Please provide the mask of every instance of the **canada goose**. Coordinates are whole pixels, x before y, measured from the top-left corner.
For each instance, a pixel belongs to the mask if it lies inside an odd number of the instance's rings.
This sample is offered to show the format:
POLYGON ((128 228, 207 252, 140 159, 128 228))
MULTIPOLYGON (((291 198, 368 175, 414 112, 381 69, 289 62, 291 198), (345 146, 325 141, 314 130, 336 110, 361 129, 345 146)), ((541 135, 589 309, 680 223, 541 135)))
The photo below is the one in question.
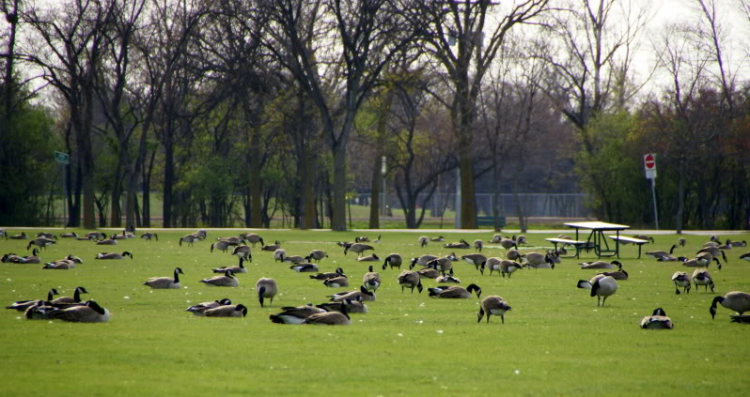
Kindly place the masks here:
POLYGON ((400 268, 403 260, 400 254, 394 253, 392 253, 385 258, 382 268, 382 270, 385 270, 388 265, 392 269, 395 267, 400 268))
POLYGON ((501 242, 503 238, 500 234, 494 234, 492 238, 487 242, 491 243, 496 244, 501 242))
POLYGON ((376 243, 380 243, 382 240, 382 235, 378 235, 378 238, 372 242, 376 243))
POLYGON ((618 285, 615 279, 611 277, 602 275, 596 275, 588 281, 580 280, 577 285, 580 288, 591 289, 591 297, 597 296, 597 306, 603 306, 607 298, 615 293, 618 287, 618 285))
POLYGON ((420 236, 418 240, 420 247, 423 247, 427 245, 429 241, 429 237, 427 236, 420 236))
POLYGON ((315 261, 320 262, 323 258, 327 258, 328 256, 326 252, 322 250, 317 249, 313 249, 306 258, 309 261, 315 261))
POLYGON ((54 240, 43 237, 39 237, 32 240, 31 240, 27 246, 27 250, 29 250, 33 244, 43 249, 47 249, 45 248, 50 245, 56 244, 56 241, 54 240))
POLYGON ((239 286, 238 278, 234 277, 234 273, 230 270, 226 270, 223 276, 216 276, 211 278, 199 280, 203 283, 209 286, 224 287, 235 287, 239 286))
POLYGON ((540 253, 535 252, 531 252, 524 255, 527 262, 525 265, 530 268, 538 269, 541 268, 548 268, 555 269, 555 264, 554 260, 549 252, 544 255, 540 253))
POLYGON ((222 305, 214 308, 208 309, 203 312, 203 317, 238 317, 236 318, 246 317, 248 310, 243 304, 239 304, 237 305, 222 305))
POLYGON ((436 283, 441 284, 451 283, 455 284, 459 284, 461 283, 460 279, 456 278, 453 273, 453 269, 452 268, 448 275, 444 275, 440 276, 436 279, 436 283))
POLYGON ((111 238, 117 240, 123 240, 128 239, 135 238, 135 235, 133 233, 129 233, 129 232, 124 231, 122 232, 117 234, 113 234, 111 238))
POLYGON ((247 261, 251 262, 252 260, 252 256, 250 247, 246 245, 240 245, 236 247, 235 247, 232 253, 233 256, 237 256, 239 258, 240 266, 242 265, 243 261, 247 261))
POLYGON ((485 255, 481 254, 467 254, 469 255, 464 255, 460 258, 469 264, 470 264, 475 266, 476 270, 479 270, 479 268, 483 262, 487 261, 487 257, 485 255))
POLYGON ((107 235, 103 232, 90 232, 85 235, 85 237, 89 240, 99 240, 106 239, 107 235))
POLYGON ((10 236, 9 237, 10 239, 19 240, 26 240, 29 238, 27 234, 24 232, 20 232, 22 233, 10 236))
POLYGON ((101 260, 110 259, 124 259, 124 257, 129 256, 132 260, 133 258, 133 254, 127 251, 125 251, 121 253, 123 254, 117 253, 99 253, 97 254, 95 259, 103 259, 101 260))
POLYGON ((37 248, 32 249, 32 255, 22 256, 24 257, 13 254, 6 254, 3 258, 2 262, 8 262, 24 264, 40 264, 42 259, 38 256, 39 252, 37 248))
POLYGON ((715 286, 711 276, 708 270, 702 269, 695 269, 692 274, 692 280, 695 285, 697 291, 699 285, 704 285, 707 293, 707 291, 710 286, 713 294, 715 286))
POLYGON ((427 263, 426 267, 431 267, 443 273, 450 271, 452 268, 452 262, 450 258, 446 256, 447 257, 440 257, 433 260, 427 263))
POLYGON ((405 288, 410 288, 413 294, 414 288, 417 288, 419 293, 421 293, 423 289, 421 282, 421 276, 416 272, 408 270, 404 270, 397 278, 398 282, 402 289, 402 294, 405 288))
POLYGON ((74 261, 70 260, 62 259, 64 260, 60 260, 53 262, 49 262, 45 264, 42 268, 43 269, 64 270, 73 269, 76 267, 74 261))
POLYGON ((357 258, 357 261, 360 262, 370 262, 379 261, 380 259, 375 253, 371 254, 372 255, 357 258))
POLYGON ((503 278, 507 274, 510 279, 512 274, 512 273, 518 270, 522 269, 522 265, 516 262, 508 260, 502 260, 499 265, 500 267, 500 272, 503 278))
POLYGON ((331 278, 342 276, 346 276, 342 268, 338 267, 334 272, 320 273, 316 275, 310 275, 309 277, 312 279, 321 280, 325 280, 331 278))
POLYGON ((141 238, 147 240, 154 240, 158 241, 158 237, 157 233, 145 233, 141 235, 141 238))
POLYGON ((480 273, 483 275, 486 268, 489 268, 490 272, 490 277, 494 271, 501 271, 500 266, 501 262, 504 261, 500 258, 498 257, 490 257, 484 262, 480 265, 480 273))
POLYGON ((191 306, 185 310, 196 316, 204 316, 204 312, 207 310, 216 308, 220 306, 232 305, 231 299, 225 298, 224 299, 207 302, 200 303, 196 305, 191 306))
POLYGON ((721 270, 722 266, 718 258, 714 257, 709 253, 704 252, 699 254, 696 258, 692 259, 688 259, 683 257, 678 258, 678 259, 682 258, 682 265, 688 267, 708 267, 712 261, 716 262, 719 270, 721 270))
POLYGON ((256 283, 255 287, 258 294, 259 304, 260 302, 261 307, 264 307, 264 298, 270 298, 270 303, 272 306, 273 299, 278 292, 278 288, 276 280, 271 278, 260 278, 256 283))
POLYGON ((309 263, 302 263, 304 264, 299 264, 290 266, 290 270, 291 269, 297 272, 318 272, 319 270, 318 265, 309 263))
POLYGON ((77 233, 73 232, 63 232, 65 233, 61 233, 60 236, 62 238, 78 238, 78 237, 77 233))
POLYGON ((73 304, 77 304, 82 302, 80 294, 84 293, 88 294, 88 291, 84 287, 80 286, 74 290, 73 297, 64 296, 57 298, 53 300, 51 298, 47 299, 52 305, 73 304))
POLYGON ((38 232, 36 236, 37 238, 41 238, 52 239, 57 240, 57 236, 53 235, 55 234, 44 232, 38 232))
POLYGON ((462 239, 459 240, 461 241, 452 243, 444 244, 445 249, 446 248, 453 249, 467 249, 471 247, 471 246, 466 240, 462 239))
POLYGON ((526 235, 519 235, 514 239, 518 245, 525 244, 527 244, 527 240, 525 236, 526 235))
POLYGON ((433 255, 426 254, 419 257, 412 258, 409 269, 413 269, 416 265, 426 266, 427 264, 433 260, 437 259, 437 256, 433 255))
POLYGON ((487 323, 489 323, 491 315, 499 315, 503 324, 504 324, 504 315, 506 312, 511 310, 511 308, 503 298, 499 296, 495 295, 490 295, 481 300, 480 307, 478 314, 478 322, 481 322, 482 318, 486 313, 487 319, 487 323))
POLYGON ((346 242, 340 241, 336 243, 339 246, 346 249, 347 248, 351 247, 356 242, 346 242))
POLYGON ((326 287, 333 288, 349 287, 349 281, 347 275, 340 275, 342 276, 337 276, 329 278, 323 280, 323 283, 326 287))
POLYGON ((262 247, 263 246, 265 245, 263 240, 261 236, 255 233, 248 233, 244 234, 241 234, 240 237, 241 237, 248 242, 249 242, 254 248, 257 243, 260 243, 262 247))
POLYGON ((477 298, 481 297, 481 288, 475 284, 471 284, 465 288, 458 286, 454 285, 450 286, 441 286, 433 288, 428 288, 430 297, 444 298, 453 299, 467 299, 471 297, 471 293, 476 291, 477 298))
POLYGON ((645 235, 634 235, 633 237, 637 239, 644 240, 645 240, 652 244, 656 242, 655 241, 653 237, 645 235))
POLYGON ((313 314, 303 320, 301 324, 322 325, 351 325, 351 320, 347 312, 346 305, 344 304, 341 311, 336 311, 319 313, 313 314))
POLYGON ((724 244, 717 246, 718 249, 723 250, 730 250, 734 247, 732 241, 728 239, 727 239, 724 244))
POLYGON ((518 249, 518 246, 516 241, 512 239, 504 238, 502 238, 500 242, 499 242, 502 247, 507 250, 511 249, 512 248, 518 249))
POLYGON ((303 305, 305 306, 291 307, 283 307, 281 312, 277 314, 268 316, 273 323, 282 324, 301 324, 308 317, 315 314, 327 312, 327 310, 311 305, 303 305))
POLYGON ((226 243, 230 246, 237 246, 242 244, 246 242, 244 238, 235 236, 232 236, 228 237, 220 237, 215 240, 218 242, 224 242, 226 243))
POLYGON ((738 258, 741 260, 750 261, 750 252, 744 254, 743 254, 738 258))
POLYGON ((720 256, 723 258, 725 263, 727 263, 727 259, 726 255, 723 250, 721 250, 717 247, 706 247, 697 252, 698 256, 699 255, 703 253, 707 253, 711 254, 714 258, 718 258, 720 256))
POLYGON ((368 290, 376 291, 381 283, 381 279, 379 274, 373 270, 373 266, 369 266, 369 270, 363 277, 363 286, 368 290))
POLYGON ((678 272, 673 273, 672 280, 676 287, 676 294, 680 294, 679 287, 683 287, 683 291, 688 295, 691 287, 690 279, 686 272, 678 272))
POLYGON ((39 302, 48 302, 53 300, 54 295, 59 295, 58 291, 54 288, 51 288, 48 292, 46 301, 36 300, 27 300, 17 301, 10 305, 5 307, 8 309, 13 309, 19 311, 24 311, 30 307, 35 305, 39 302))
POLYGON ((716 296, 713 300, 709 310, 713 319, 715 319, 717 304, 720 304, 726 308, 734 311, 738 313, 742 316, 745 312, 750 311, 750 294, 743 292, 733 291, 727 293, 723 296, 716 296))
POLYGON ((202 239, 198 236, 193 234, 189 234, 189 235, 184 236, 179 239, 179 246, 182 246, 183 241, 184 242, 188 244, 188 246, 193 246, 194 241, 198 241, 202 239))
POLYGON ((430 238, 430 241, 435 242, 443 242, 445 240, 444 236, 440 235, 440 236, 432 238, 430 238))
POLYGON ((204 229, 200 229, 196 232, 192 234, 197 237, 199 240, 203 240, 207 238, 207 231, 204 229))
POLYGON ((426 267, 428 268, 423 268, 417 271, 421 278, 424 278, 435 279, 441 275, 441 271, 440 273, 437 269, 430 267, 426 267))
POLYGON ((677 240, 677 246, 678 244, 681 248, 682 247, 686 246, 687 242, 688 241, 684 238, 682 237, 677 240))
POLYGON ((482 251, 483 245, 483 241, 478 239, 476 240, 474 240, 473 244, 474 248, 480 252, 482 251))
POLYGON ((0 238, 7 240, 8 238, 8 234, 6 230, 2 228, 0 228, 0 238))
POLYGON ((107 322, 112 314, 107 309, 103 308, 94 301, 89 299, 84 305, 52 310, 47 316, 49 319, 57 319, 68 322, 98 323, 107 322))
POLYGON ((657 262, 673 262, 678 261, 683 262, 689 259, 683 256, 676 257, 671 255, 667 255, 667 256, 658 257, 657 262))
POLYGON ((98 240, 97 240, 95 244, 98 245, 117 245, 118 243, 116 239, 112 238, 106 238, 98 240))
POLYGON ((616 280, 628 280, 629 274, 624 270, 621 269, 616 271, 606 272, 597 273, 605 276, 609 276, 615 279, 616 280))
POLYGON ((51 313, 62 308, 49 305, 48 306, 48 302, 42 301, 35 301, 33 305, 29 306, 25 311, 24 315, 26 319, 31 320, 46 320, 50 319, 50 313, 51 313))
POLYGON ((357 243, 370 242, 370 238, 366 236, 356 236, 354 240, 356 244, 357 243))
POLYGON ((355 243, 350 246, 345 248, 344 252, 345 256, 350 249, 353 253, 357 253, 358 257, 360 257, 364 251, 370 250, 374 250, 374 247, 373 247, 369 245, 359 243, 355 243))
POLYGON ((280 241, 275 241, 274 244, 265 245, 261 247, 261 250, 264 251, 275 251, 280 248, 281 248, 281 244, 280 241))
POLYGON ((644 317, 641 321, 640 326, 643 329, 673 329, 673 324, 670 318, 666 316, 665 310, 658 308, 654 310, 652 315, 644 317))
POLYGON ((734 323, 739 323, 750 324, 750 315, 730 315, 731 321, 734 323))
POLYGON ((646 252, 646 256, 647 256, 657 259, 664 256, 672 255, 674 250, 678 246, 675 244, 673 244, 670 249, 669 252, 662 251, 656 250, 658 251, 648 251, 646 252))
POLYGON ((355 291, 343 292, 331 295, 330 299, 332 302, 348 300, 374 301, 376 300, 376 296, 374 291, 369 291, 362 286, 359 291, 355 291))
POLYGON ((274 259, 275 263, 276 261, 283 262, 284 257, 287 255, 285 250, 281 248, 277 249, 276 249, 273 254, 274 259))
POLYGON ((285 256, 282 258, 282 262, 290 263, 295 264, 306 263, 304 262, 309 261, 308 259, 299 255, 295 255, 293 256, 285 256))
POLYGON ((581 268, 582 270, 589 269, 612 269, 618 266, 618 269, 622 269, 622 264, 618 261, 614 260, 609 263, 601 261, 580 263, 581 268))
POLYGON ((210 246, 210 252, 213 253, 214 249, 221 251, 225 253, 227 252, 230 246, 234 246, 237 245, 227 241, 221 240, 214 243, 213 242, 210 246))
POLYGON ((720 243, 716 241, 711 241, 704 243, 702 246, 702 248, 713 247, 719 247, 720 243))
POLYGON ((336 311, 341 312, 345 305, 347 313, 353 313, 364 314, 368 313, 368 306, 361 301, 357 300, 346 300, 339 302, 329 302, 317 305, 315 306, 327 311, 336 311))
POLYGON ((506 253, 506 258, 510 260, 514 261, 518 260, 523 257, 518 250, 514 249, 508 249, 506 253))
POLYGON ((740 242, 738 241, 732 241, 732 246, 735 247, 745 247, 747 246, 747 242, 744 240, 740 242))
POLYGON ((212 269, 213 274, 214 273, 224 273, 228 270, 232 271, 233 274, 244 273, 248 273, 247 269, 244 265, 242 260, 240 260, 240 262, 238 266, 226 266, 212 269))
POLYGON ((143 283, 153 289, 179 289, 180 287, 179 274, 184 274, 180 267, 175 267, 173 278, 167 277, 153 277, 143 283))

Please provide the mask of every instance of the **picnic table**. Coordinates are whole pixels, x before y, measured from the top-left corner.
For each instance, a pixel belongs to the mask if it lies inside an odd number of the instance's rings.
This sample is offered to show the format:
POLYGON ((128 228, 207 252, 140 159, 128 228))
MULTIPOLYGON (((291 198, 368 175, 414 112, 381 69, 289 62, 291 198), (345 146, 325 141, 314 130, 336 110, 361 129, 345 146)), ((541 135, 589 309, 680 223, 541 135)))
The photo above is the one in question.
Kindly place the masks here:
POLYGON ((594 251, 599 258, 616 256, 619 258, 620 231, 625 230, 630 228, 630 226, 596 221, 590 221, 586 222, 582 222, 564 223, 564 225, 571 228, 575 228, 576 232, 575 240, 579 240, 579 229, 590 230, 590 233, 586 241, 592 243, 594 251), (607 231, 616 231, 616 237, 614 238, 614 249, 610 248, 608 241, 603 233, 607 231))

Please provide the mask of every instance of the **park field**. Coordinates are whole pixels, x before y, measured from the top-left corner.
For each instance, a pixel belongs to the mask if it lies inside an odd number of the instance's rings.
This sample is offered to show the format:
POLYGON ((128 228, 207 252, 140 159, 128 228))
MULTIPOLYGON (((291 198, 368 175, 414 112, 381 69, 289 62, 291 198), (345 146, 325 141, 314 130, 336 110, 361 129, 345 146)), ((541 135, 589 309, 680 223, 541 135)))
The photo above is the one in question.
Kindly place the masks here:
MULTIPOLYGON (((208 238, 191 246, 177 244, 184 231, 158 231, 159 241, 121 240, 117 246, 97 246, 93 242, 62 239, 39 254, 45 263, 72 254, 85 260, 73 270, 41 270, 42 265, 0 264, 0 303, 6 306, 17 300, 44 298, 51 287, 70 297, 78 285, 90 291, 83 299, 93 299, 113 313, 107 324, 82 324, 26 320, 21 311, 0 311, 0 395, 5 396, 58 395, 105 396, 186 395, 425 396, 556 395, 566 396, 673 395, 743 395, 750 386, 750 326, 729 322, 730 311, 720 306, 715 321, 708 312, 713 297, 731 291, 750 291, 750 263, 738 258, 750 248, 727 250, 728 263, 720 270, 711 265, 717 293, 694 290, 677 296, 670 276, 676 271, 692 272, 677 262, 661 263, 645 256, 638 260, 636 246, 621 246, 621 261, 630 277, 601 308, 586 290, 576 288, 577 280, 591 278, 597 271, 579 269, 578 262, 595 259, 593 253, 563 260, 555 269, 518 270, 511 279, 481 274, 466 262, 454 262, 455 273, 464 287, 473 282, 482 287, 482 296, 501 295, 513 307, 501 325, 499 316, 477 324, 478 299, 441 300, 428 297, 428 292, 402 292, 396 281, 399 270, 381 269, 382 261, 373 263, 384 281, 374 302, 368 302, 369 314, 353 314, 350 327, 317 327, 272 324, 268 318, 282 307, 327 302, 327 295, 347 289, 332 289, 273 260, 271 253, 254 248, 248 274, 239 274, 239 288, 211 288, 198 281, 212 276, 210 268, 237 264, 236 256, 208 249, 217 238, 240 234, 240 230, 208 231, 208 238), (250 308, 246 318, 202 318, 184 311, 189 305, 227 297, 250 308), (274 277, 281 288, 271 307, 260 308, 254 286, 259 277, 274 277), (660 306, 676 325, 673 331, 640 330, 639 321, 660 306), (142 283, 153 276, 170 276, 177 265, 185 272, 180 290, 152 290, 142 283), (134 259, 95 261, 96 252, 133 252, 134 259)), ((320 264, 321 272, 343 267, 355 290, 369 264, 356 262, 356 254, 345 255, 335 241, 353 241, 355 236, 383 237, 373 245, 379 257, 398 252, 406 259, 426 253, 463 255, 473 250, 449 250, 434 242, 422 249, 416 241, 421 234, 406 232, 352 232, 259 230, 266 243, 278 240, 289 255, 306 255, 316 247, 330 253, 320 264)), ((675 249, 675 255, 693 256, 709 236, 687 235, 687 246, 675 249)), ((0 253, 27 255, 27 241, 0 239, 0 253)), ((554 234, 533 233, 521 252, 543 251, 552 246, 543 239, 554 234)), ((492 232, 444 232, 446 241, 490 239, 492 232)), ((655 235, 655 242, 643 248, 669 250, 677 235, 655 235)), ((482 254, 505 257, 505 249, 486 243, 482 254)), ((750 240, 750 233, 730 236, 731 240, 750 240)), ((435 286, 434 280, 423 280, 425 288, 435 286)))

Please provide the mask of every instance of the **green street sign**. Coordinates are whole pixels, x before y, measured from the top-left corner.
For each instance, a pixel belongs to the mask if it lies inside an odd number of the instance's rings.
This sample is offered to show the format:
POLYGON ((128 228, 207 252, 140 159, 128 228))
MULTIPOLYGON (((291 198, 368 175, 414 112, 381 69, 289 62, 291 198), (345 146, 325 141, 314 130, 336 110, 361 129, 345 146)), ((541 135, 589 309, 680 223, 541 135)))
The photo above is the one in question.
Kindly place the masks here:
POLYGON ((65 153, 55 151, 54 153, 54 157, 55 161, 56 161, 63 164, 69 164, 69 155, 65 153))

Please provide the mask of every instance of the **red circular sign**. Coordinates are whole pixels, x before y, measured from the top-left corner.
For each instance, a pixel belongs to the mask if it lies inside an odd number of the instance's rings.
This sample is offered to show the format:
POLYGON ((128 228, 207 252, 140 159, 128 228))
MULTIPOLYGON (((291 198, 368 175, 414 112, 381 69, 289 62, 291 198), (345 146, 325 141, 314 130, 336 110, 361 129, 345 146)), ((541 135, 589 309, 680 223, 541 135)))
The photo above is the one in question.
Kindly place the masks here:
POLYGON ((644 157, 645 167, 650 170, 655 168, 655 156, 652 154, 646 154, 644 157))

